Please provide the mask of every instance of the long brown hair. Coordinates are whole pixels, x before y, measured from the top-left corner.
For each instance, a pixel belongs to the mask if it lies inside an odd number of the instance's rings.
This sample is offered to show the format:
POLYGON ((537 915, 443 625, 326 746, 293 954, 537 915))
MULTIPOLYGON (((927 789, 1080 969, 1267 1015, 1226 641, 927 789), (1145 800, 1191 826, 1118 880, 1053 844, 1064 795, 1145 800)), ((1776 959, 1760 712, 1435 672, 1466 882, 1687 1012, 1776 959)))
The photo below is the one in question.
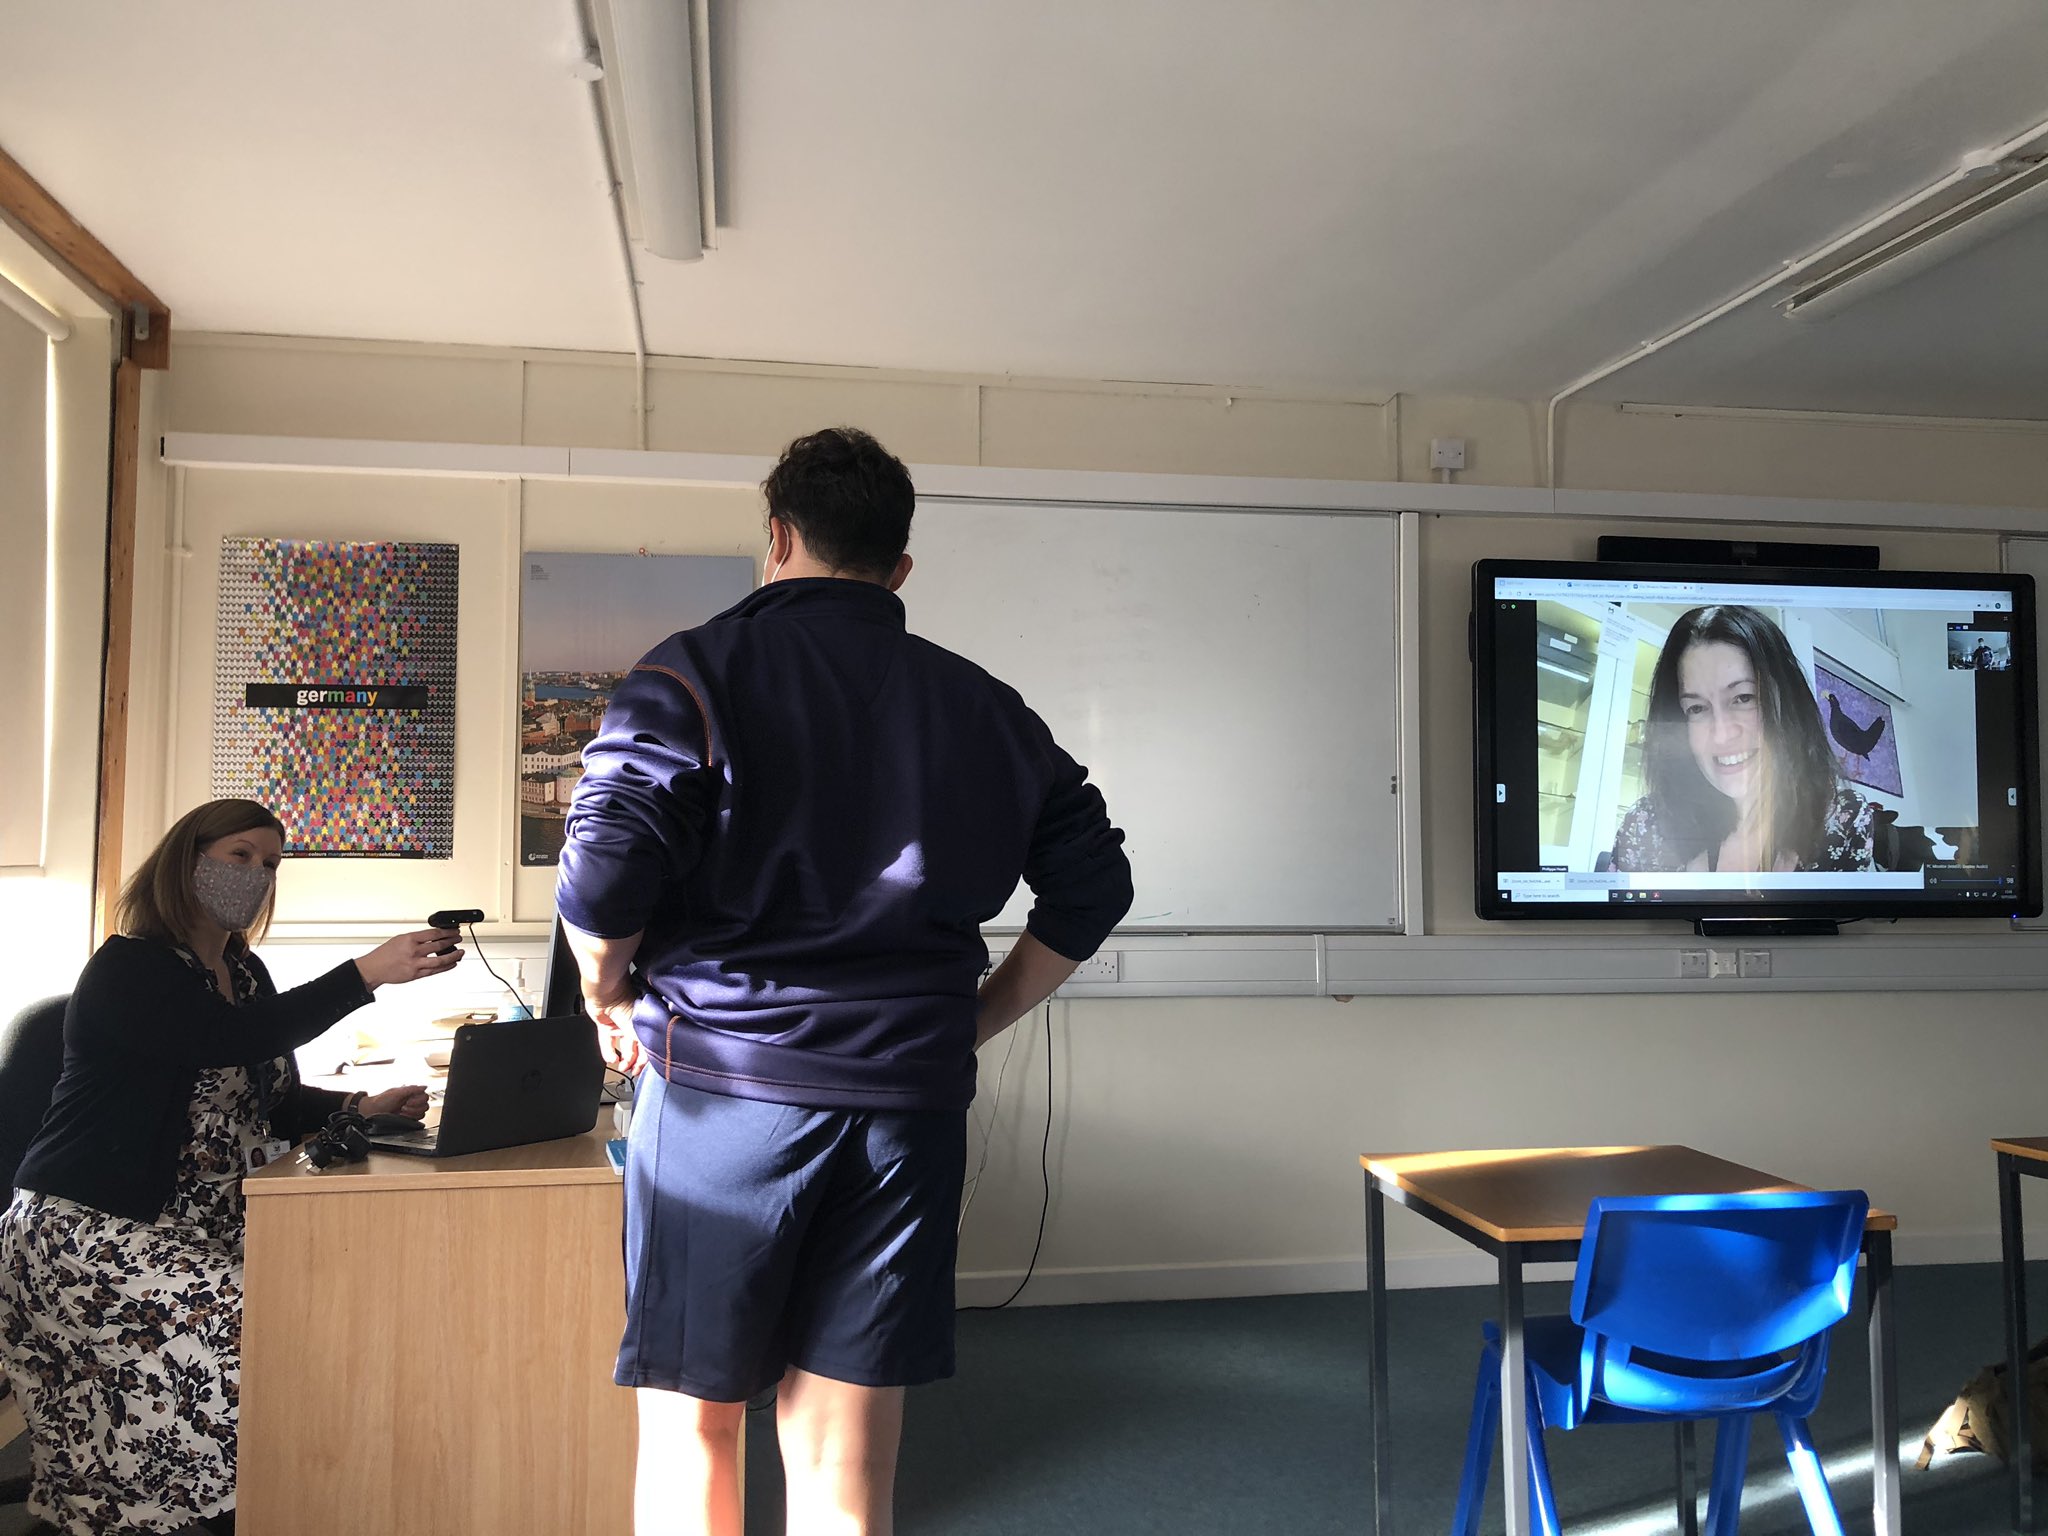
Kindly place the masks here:
POLYGON ((1648 712, 1647 786, 1658 807, 1660 823, 1682 862, 1719 845, 1736 827, 1738 814, 1732 802, 1705 781, 1691 752, 1683 709, 1680 676, 1683 654, 1694 645, 1725 642, 1744 653, 1755 667, 1765 774, 1759 808, 1766 839, 1762 866, 1769 869, 1778 853, 1792 853, 1799 868, 1814 868, 1824 853, 1824 821, 1838 788, 1838 767, 1809 682, 1782 630, 1767 616, 1751 606, 1719 605, 1691 609, 1672 626, 1653 673, 1648 712))
MULTIPOLYGON (((196 861, 212 843, 241 832, 268 828, 284 840, 287 834, 281 821, 266 807, 246 799, 230 798, 211 801, 187 813, 172 826, 122 889, 115 911, 115 930, 125 935, 187 944, 205 917, 195 892, 193 874, 196 861)), ((231 936, 246 946, 260 942, 267 930, 274 905, 274 891, 247 930, 231 936)))

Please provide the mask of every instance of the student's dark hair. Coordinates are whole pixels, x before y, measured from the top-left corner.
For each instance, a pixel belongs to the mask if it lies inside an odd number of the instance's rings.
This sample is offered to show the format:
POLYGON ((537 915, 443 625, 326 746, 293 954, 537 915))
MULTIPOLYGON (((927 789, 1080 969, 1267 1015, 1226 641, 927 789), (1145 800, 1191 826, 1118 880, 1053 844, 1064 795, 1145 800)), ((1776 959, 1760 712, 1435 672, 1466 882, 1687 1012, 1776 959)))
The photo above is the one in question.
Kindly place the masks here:
POLYGON ((878 580, 888 577, 907 547, 915 501, 914 487, 905 466, 864 430, 837 426, 801 437, 789 445, 763 484, 769 514, 786 522, 800 535, 808 554, 835 572, 878 580))
MULTIPOLYGON (((288 839, 283 823, 266 807, 246 799, 232 798, 210 801, 187 813, 174 824, 126 883, 115 906, 115 932, 181 944, 189 943, 203 915, 195 890, 193 874, 197 860, 206 848, 226 837, 266 827, 283 841, 288 839)), ((275 892, 245 932, 230 937, 246 946, 260 941, 269 924, 275 892)))
POLYGON ((1768 849, 1772 854, 1789 853, 1803 866, 1816 862, 1822 852, 1824 821, 1838 786, 1838 767, 1810 685, 1782 630, 1759 610, 1738 604, 1692 608, 1672 626, 1652 675, 1647 730, 1646 777, 1662 831, 1683 861, 1719 844, 1736 828, 1736 804, 1705 780, 1693 755, 1681 699, 1680 665, 1685 652, 1694 645, 1724 642, 1742 651, 1753 662, 1763 747, 1765 805, 1769 812, 1768 849))

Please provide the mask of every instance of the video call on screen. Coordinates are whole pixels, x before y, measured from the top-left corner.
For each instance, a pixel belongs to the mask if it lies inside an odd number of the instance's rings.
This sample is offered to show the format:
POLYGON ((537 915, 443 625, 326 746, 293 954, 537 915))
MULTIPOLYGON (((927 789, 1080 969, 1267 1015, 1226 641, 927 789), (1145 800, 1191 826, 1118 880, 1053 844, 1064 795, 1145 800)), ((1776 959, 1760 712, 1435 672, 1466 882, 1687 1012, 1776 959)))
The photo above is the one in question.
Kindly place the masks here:
POLYGON ((1490 654, 1481 659, 1482 731, 1490 736, 1491 767, 1481 762, 1480 813, 1491 818, 1493 869, 1479 872, 1504 906, 1645 906, 1841 898, 1858 902, 1984 902, 1989 916, 2018 897, 2023 873, 2022 686, 2014 590, 1800 583, 1800 578, 1716 581, 1498 576, 1490 581, 1490 654))

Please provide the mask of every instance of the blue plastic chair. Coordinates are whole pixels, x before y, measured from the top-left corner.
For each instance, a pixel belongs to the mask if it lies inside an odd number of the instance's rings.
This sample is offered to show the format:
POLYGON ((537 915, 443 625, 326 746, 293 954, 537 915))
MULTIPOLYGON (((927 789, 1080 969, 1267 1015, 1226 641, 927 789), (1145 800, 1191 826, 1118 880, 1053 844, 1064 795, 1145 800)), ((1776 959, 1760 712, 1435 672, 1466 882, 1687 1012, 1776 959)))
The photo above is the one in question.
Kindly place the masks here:
MULTIPOLYGON (((1733 1536, 1737 1528, 1752 1418, 1767 1411, 1776 1418, 1810 1527, 1819 1536, 1843 1535, 1807 1423, 1825 1382, 1829 1329, 1847 1315, 1869 1203, 1861 1191, 1596 1198, 1589 1209, 1569 1315, 1532 1317, 1525 1324, 1532 1513, 1547 1536, 1561 1533, 1542 1433, 1594 1423, 1717 1421, 1705 1536, 1733 1536)), ((1476 1536, 1500 1414, 1500 1337, 1497 1324, 1487 1323, 1455 1523, 1454 1536, 1476 1536)))

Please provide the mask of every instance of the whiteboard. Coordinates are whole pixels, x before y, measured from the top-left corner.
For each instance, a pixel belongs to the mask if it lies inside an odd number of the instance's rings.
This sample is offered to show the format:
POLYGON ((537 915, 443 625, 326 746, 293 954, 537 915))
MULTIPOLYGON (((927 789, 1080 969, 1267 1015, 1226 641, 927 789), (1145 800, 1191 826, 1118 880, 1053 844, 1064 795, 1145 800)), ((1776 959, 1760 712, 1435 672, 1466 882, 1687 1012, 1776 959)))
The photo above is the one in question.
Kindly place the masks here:
MULTIPOLYGON (((1137 897, 1123 928, 1136 931, 1397 930, 1401 927, 1397 521, 1393 515, 1223 511, 1196 508, 925 500, 917 507, 910 550, 916 565, 902 592, 912 631, 968 657, 1020 691, 1105 794, 1112 820, 1126 831, 1137 897)), ((992 927, 1021 927, 1031 899, 1021 888, 992 927)))

